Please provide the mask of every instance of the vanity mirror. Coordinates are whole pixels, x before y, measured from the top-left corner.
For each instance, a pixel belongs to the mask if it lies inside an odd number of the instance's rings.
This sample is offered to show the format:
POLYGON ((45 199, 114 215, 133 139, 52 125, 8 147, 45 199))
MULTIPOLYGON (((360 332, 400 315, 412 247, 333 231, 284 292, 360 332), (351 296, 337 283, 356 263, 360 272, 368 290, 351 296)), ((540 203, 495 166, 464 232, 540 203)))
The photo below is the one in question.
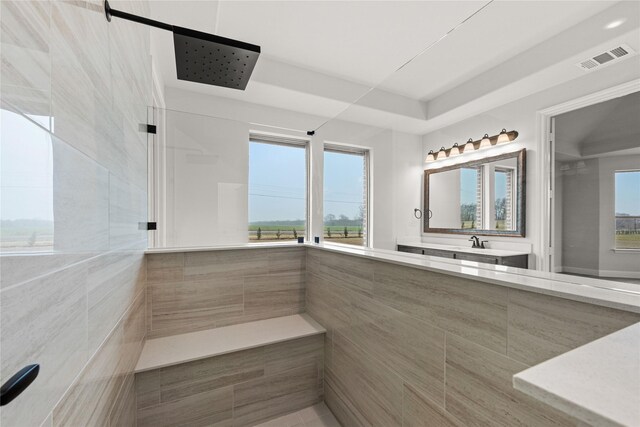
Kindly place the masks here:
POLYGON ((445 167, 425 170, 424 177, 424 212, 430 212, 423 217, 425 233, 437 233, 483 235, 498 235, 520 237, 525 237, 525 213, 526 171, 525 149, 518 151, 445 167))

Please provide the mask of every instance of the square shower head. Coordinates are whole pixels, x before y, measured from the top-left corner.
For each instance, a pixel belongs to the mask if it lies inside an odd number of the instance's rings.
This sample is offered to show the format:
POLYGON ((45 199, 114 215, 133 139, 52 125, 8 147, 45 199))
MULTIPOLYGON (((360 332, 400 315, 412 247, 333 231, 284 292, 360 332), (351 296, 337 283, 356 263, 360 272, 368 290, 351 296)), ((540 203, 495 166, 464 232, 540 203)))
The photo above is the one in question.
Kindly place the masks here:
POLYGON ((210 34, 179 27, 173 25, 175 57, 178 79, 241 90, 245 89, 260 53, 260 47, 247 43, 210 34))

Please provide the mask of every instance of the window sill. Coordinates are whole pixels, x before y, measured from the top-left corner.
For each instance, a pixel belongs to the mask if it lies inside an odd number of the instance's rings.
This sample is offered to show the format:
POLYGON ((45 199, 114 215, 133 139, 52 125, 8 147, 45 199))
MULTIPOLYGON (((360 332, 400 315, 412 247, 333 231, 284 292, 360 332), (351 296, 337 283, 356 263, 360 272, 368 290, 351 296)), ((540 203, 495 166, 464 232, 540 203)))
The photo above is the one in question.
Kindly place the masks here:
POLYGON ((624 254, 625 253, 629 254, 634 253, 640 253, 640 248, 627 249, 623 249, 614 248, 610 249, 615 253, 620 253, 624 254))

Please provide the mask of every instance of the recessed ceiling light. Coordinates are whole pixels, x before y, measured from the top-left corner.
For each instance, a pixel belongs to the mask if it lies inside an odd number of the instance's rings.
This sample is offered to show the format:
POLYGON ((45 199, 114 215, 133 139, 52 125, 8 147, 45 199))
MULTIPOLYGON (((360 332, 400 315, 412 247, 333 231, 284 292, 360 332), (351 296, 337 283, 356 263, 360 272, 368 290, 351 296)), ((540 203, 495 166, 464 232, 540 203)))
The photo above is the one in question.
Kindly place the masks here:
POLYGON ((611 22, 605 26, 605 29, 613 29, 620 26, 621 25, 627 20, 625 19, 620 19, 611 22))

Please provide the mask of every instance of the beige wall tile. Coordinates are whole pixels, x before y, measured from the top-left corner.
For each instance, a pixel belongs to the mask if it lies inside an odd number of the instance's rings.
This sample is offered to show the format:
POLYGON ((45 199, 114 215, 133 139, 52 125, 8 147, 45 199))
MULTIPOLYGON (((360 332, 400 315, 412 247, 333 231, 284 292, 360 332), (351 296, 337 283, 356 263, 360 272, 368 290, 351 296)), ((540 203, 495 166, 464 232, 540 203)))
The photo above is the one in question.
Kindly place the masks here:
POLYGON ((153 337, 170 334, 181 333, 211 328, 215 327, 217 321, 228 317, 241 316, 243 312, 243 277, 233 278, 229 277, 199 281, 186 281, 174 283, 151 284, 152 329, 149 335, 153 337))
POLYGON ((243 426, 256 424, 287 413, 313 405, 321 400, 320 388, 318 384, 318 366, 314 364, 308 364, 299 367, 295 367, 286 371, 243 383, 234 386, 234 425, 243 426))
MULTIPOLYGON (((206 413, 206 409, 197 406, 210 404, 206 396, 213 391, 233 388, 233 426, 251 425, 260 421, 265 421, 311 405, 322 400, 323 378, 323 337, 318 335, 210 358, 136 374, 136 389, 139 425, 147 425, 160 419, 159 414, 165 413, 167 407, 179 409, 186 404, 196 413, 206 413)), ((183 423, 200 423, 200 417, 194 417, 193 421, 184 418, 183 423)), ((172 417, 168 425, 177 421, 172 417)), ((222 419, 224 425, 228 420, 222 419)))
POLYGON ((191 362, 161 369, 160 374, 160 402, 167 402, 210 390, 240 383, 264 376, 264 348, 259 348, 191 362))
POLYGON ((446 361, 446 410, 467 425, 490 425, 495 424, 507 426, 519 425, 540 426, 574 425, 574 422, 564 415, 540 403, 513 389, 512 384, 512 376, 528 366, 463 339, 447 334, 446 361))
POLYGON ((232 416, 233 394, 231 386, 192 395, 185 398, 138 410, 137 427, 186 426, 209 426, 231 420, 232 416))
POLYGON ((249 249, 245 250, 218 251, 204 252, 189 252, 185 253, 184 279, 191 280, 218 279, 222 277, 234 277, 254 275, 263 275, 269 272, 269 266, 268 249, 249 249))
POLYGON ((135 388, 137 407, 139 409, 156 405, 160 403, 160 386, 161 382, 160 375, 160 370, 153 370, 142 372, 135 374, 135 388))
POLYGON ((305 270, 305 248, 287 248, 283 249, 255 249, 201 252, 189 252, 182 254, 151 254, 147 268, 147 282, 151 290, 148 302, 149 318, 148 323, 149 337, 158 337, 276 317, 291 315, 304 312, 306 279, 305 270))
POLYGON ((463 425, 444 410, 444 408, 436 404, 411 387, 405 384, 403 390, 403 427, 459 427, 463 425))
POLYGON ((322 251, 311 250, 307 252, 307 269, 312 273, 322 278, 366 295, 371 295, 373 288, 373 270, 374 262, 365 259, 322 251))
POLYGON ((350 328, 340 333, 364 350, 367 355, 376 359, 407 382, 418 388, 438 404, 444 404, 444 331, 407 315, 366 297, 358 297, 354 293, 352 303, 352 324, 350 328))
POLYGON ((249 315, 279 311, 289 310, 292 312, 303 312, 305 301, 305 275, 303 271, 298 270, 297 272, 287 273, 270 274, 265 276, 250 276, 245 278, 244 283, 244 314, 249 315))
POLYGON ((87 298, 88 302, 89 340, 90 348, 94 350, 102 343, 113 327, 124 313, 135 296, 144 290, 144 254, 140 252, 130 252, 113 252, 88 260, 88 291, 87 298))
POLYGON ((120 391, 116 397, 109 415, 109 427, 136 427, 136 406, 135 387, 134 374, 131 373, 127 375, 120 391))
POLYGON ((508 355, 528 365, 533 365, 589 342, 634 323, 640 321, 640 315, 539 294, 515 290, 509 290, 509 340, 508 355))
POLYGON ((341 335, 336 332, 334 339, 332 366, 331 371, 334 377, 340 378, 340 383, 347 386, 339 389, 339 392, 347 397, 353 407, 357 408, 357 413, 364 418, 360 422, 374 426, 401 426, 402 402, 402 380, 398 376, 341 335))
POLYGON ((448 331, 467 338, 490 349, 506 354, 507 337, 507 288, 426 271, 398 266, 380 262, 375 265, 375 298, 388 305, 448 331))
POLYGON ((281 372, 285 372, 295 366, 315 365, 319 369, 323 368, 324 336, 321 334, 280 343, 267 346, 264 349, 264 371, 265 375, 275 375, 281 372))

